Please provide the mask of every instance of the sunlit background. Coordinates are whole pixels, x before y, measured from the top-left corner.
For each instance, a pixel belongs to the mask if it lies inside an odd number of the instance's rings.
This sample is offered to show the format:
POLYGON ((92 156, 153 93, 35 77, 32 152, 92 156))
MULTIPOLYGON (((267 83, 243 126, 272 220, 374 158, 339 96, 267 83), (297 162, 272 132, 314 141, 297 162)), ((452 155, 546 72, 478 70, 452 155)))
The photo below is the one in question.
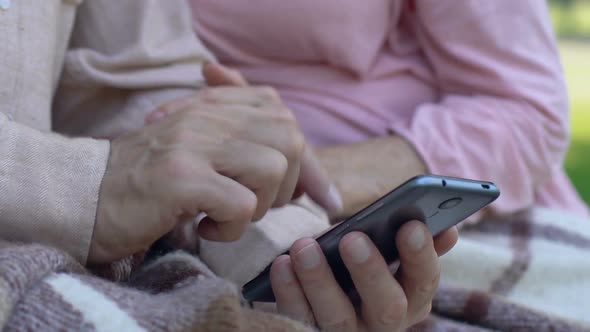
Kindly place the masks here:
POLYGON ((560 41, 560 49, 568 83, 571 103, 572 143, 566 162, 566 168, 569 175, 586 202, 590 203, 590 0, 551 0, 553 21, 560 41))

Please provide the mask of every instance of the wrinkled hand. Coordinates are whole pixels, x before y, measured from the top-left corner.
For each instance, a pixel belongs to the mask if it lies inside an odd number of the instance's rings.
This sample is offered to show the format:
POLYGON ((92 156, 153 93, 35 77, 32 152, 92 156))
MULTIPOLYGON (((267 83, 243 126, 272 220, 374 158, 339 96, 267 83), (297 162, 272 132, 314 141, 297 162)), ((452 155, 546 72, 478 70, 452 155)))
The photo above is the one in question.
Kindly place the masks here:
POLYGON ((250 221, 260 219, 271 206, 280 206, 290 201, 296 185, 305 148, 305 141, 292 114, 284 108, 277 94, 272 89, 249 87, 206 88, 191 97, 191 102, 180 107, 172 114, 134 133, 118 138, 112 142, 110 156, 99 199, 96 224, 88 261, 96 263, 109 262, 144 249, 185 220, 203 211, 208 217, 198 225, 198 233, 207 240, 230 241, 238 239, 250 221))
MULTIPOLYGON (((326 171, 310 147, 306 145, 303 154, 300 166, 297 182, 297 191, 295 197, 305 192, 313 200, 325 209, 331 215, 339 215, 343 209, 343 203, 340 194, 336 188, 332 183, 326 171)), ((203 74, 209 86, 233 86, 237 89, 248 89, 248 83, 239 72, 214 63, 209 63, 203 66, 203 74)), ((146 118, 147 123, 152 123, 158 121, 199 100, 199 93, 167 104, 161 107, 146 118)), ((277 93, 271 88, 264 88, 273 98, 278 111, 289 112, 280 101, 277 93)), ((220 95, 211 98, 211 102, 235 104, 249 101, 229 98, 221 98, 220 95)))
POLYGON ((317 242, 311 239, 303 239, 296 242, 291 248, 289 256, 284 255, 277 258, 271 268, 271 280, 279 312, 292 318, 317 326, 323 331, 402 331, 424 319, 431 310, 431 303, 438 285, 440 273, 440 266, 437 252, 442 255, 453 247, 458 237, 456 227, 449 230, 437 237, 434 242, 427 228, 422 223, 415 221, 403 226, 395 237, 400 257, 400 265, 395 278, 383 258, 366 235, 354 232, 344 236, 339 245, 340 254, 351 275, 361 301, 360 308, 355 308, 351 301, 338 285, 317 242))

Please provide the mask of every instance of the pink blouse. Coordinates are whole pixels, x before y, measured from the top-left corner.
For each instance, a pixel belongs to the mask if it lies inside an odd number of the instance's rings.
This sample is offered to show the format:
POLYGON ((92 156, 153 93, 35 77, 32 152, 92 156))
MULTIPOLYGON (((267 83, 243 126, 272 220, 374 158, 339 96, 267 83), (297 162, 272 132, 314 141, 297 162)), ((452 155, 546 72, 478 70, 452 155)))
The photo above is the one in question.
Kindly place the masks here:
POLYGON ((569 140, 568 97, 546 2, 537 0, 447 0, 321 0, 276 1, 272 0, 192 0, 195 31, 220 61, 241 71, 250 82, 274 86, 295 113, 309 141, 318 145, 350 143, 391 134, 401 135, 414 145, 432 173, 493 181, 501 188, 503 194, 493 207, 496 212, 504 213, 517 211, 535 205, 566 209, 586 215, 588 210, 575 191, 562 167, 569 140))

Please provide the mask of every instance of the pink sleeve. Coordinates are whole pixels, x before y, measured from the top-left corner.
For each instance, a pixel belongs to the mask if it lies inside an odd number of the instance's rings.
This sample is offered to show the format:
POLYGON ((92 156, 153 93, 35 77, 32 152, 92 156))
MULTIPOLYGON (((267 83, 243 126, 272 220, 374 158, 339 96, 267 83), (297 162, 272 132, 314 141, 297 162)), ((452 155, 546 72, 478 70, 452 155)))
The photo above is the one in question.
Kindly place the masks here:
POLYGON ((493 181, 502 189, 502 196, 493 207, 496 213, 512 212, 531 206, 534 202, 535 190, 549 179, 561 167, 568 144, 568 105, 566 88, 546 3, 540 0, 496 0, 490 1, 468 0, 445 1, 435 0, 417 0, 413 20, 418 41, 433 71, 441 96, 439 103, 420 105, 409 123, 393 126, 393 131, 408 139, 423 158, 432 173, 493 181))

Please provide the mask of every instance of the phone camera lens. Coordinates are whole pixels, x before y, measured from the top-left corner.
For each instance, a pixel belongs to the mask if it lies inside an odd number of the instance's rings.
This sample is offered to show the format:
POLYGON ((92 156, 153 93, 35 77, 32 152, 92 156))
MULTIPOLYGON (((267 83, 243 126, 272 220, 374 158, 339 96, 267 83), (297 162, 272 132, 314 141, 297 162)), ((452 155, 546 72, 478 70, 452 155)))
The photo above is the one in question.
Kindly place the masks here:
POLYGON ((446 200, 439 205, 439 209, 443 209, 444 210, 453 208, 457 206, 462 202, 462 198, 458 197, 457 197, 446 200))

